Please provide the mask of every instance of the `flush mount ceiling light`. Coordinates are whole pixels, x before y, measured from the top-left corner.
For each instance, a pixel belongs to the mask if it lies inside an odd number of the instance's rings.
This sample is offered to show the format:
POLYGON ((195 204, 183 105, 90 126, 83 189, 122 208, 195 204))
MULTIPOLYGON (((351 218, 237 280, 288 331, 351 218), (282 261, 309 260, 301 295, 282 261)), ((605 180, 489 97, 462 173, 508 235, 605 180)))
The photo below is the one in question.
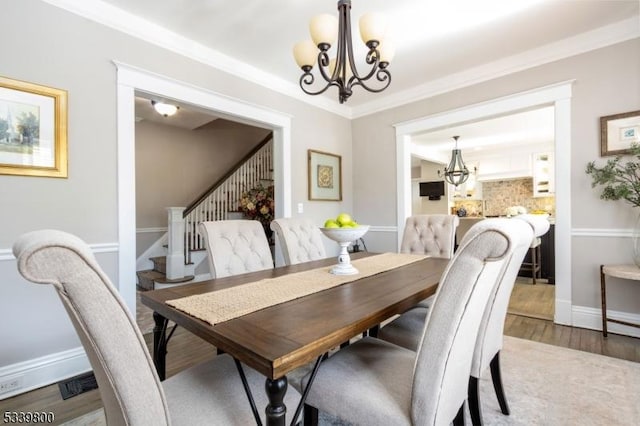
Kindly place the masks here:
MULTIPOLYGON (((455 141, 455 147, 452 151, 452 157, 448 167, 445 167, 444 175, 444 179, 449 183, 453 185, 457 186, 467 181, 469 175, 469 171, 463 161, 460 148, 459 150, 457 144, 459 136, 454 136, 453 138, 455 141)), ((440 174, 439 170, 437 174, 440 174)))
POLYGON ((151 103, 154 108, 157 112, 165 117, 171 116, 175 114, 179 108, 178 106, 162 102, 158 102, 152 100, 151 103))
POLYGON ((309 95, 317 95, 322 93, 332 86, 338 87, 340 103, 344 103, 351 95, 353 86, 360 86, 371 92, 380 92, 387 88, 391 81, 391 76, 387 68, 395 53, 393 45, 388 41, 383 41, 387 26, 385 18, 381 15, 376 13, 368 13, 362 16, 359 22, 360 34, 363 41, 369 50, 365 59, 370 68, 366 74, 360 74, 356 68, 354 61, 350 18, 351 0, 339 0, 337 4, 339 19, 334 16, 327 14, 318 15, 311 20, 309 26, 313 41, 309 40, 297 43, 293 49, 296 62, 304 72, 299 81, 302 90, 309 95), (311 72, 317 60, 320 76, 328 83, 316 91, 310 89, 316 79, 311 72), (337 37, 337 49, 335 58, 329 58, 329 50, 336 41, 337 37), (364 83, 375 77, 378 82, 377 87, 371 87, 364 83))

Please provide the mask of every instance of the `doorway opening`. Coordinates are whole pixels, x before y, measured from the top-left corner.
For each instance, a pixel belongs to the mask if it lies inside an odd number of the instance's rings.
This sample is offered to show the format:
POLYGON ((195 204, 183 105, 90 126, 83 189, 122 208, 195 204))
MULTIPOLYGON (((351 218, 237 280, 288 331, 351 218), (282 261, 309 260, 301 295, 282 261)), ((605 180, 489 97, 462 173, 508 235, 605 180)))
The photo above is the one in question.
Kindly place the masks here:
POLYGON ((412 196, 412 215, 427 214, 457 214, 460 220, 455 234, 456 248, 470 227, 487 218, 509 216, 519 212, 535 214, 550 221, 550 230, 532 242, 532 246, 524 260, 514 290, 509 313, 553 321, 555 294, 554 287, 555 277, 554 229, 555 225, 555 174, 553 168, 553 158, 555 149, 554 106, 544 106, 515 113, 511 113, 412 135, 411 174, 412 196), (468 178, 461 185, 455 186, 444 181, 444 168, 448 164, 454 144, 454 135, 458 139, 455 144, 459 149, 465 165, 469 172, 468 178), (443 197, 432 197, 421 189, 435 183, 444 184, 443 197))
POLYGON ((572 325, 571 268, 571 195, 570 178, 571 140, 570 136, 571 122, 571 89, 572 81, 568 81, 445 112, 432 115, 396 125, 397 175, 398 196, 397 215, 398 243, 399 247, 405 220, 412 212, 411 181, 411 158, 415 137, 421 134, 506 115, 544 107, 553 107, 554 127, 554 165, 563 164, 562 168, 555 167, 555 213, 556 211, 554 248, 555 254, 555 282, 554 319, 555 323, 572 325))
POLYGON ((135 164, 135 96, 141 93, 173 100, 177 102, 194 106, 223 118, 257 127, 267 129, 273 132, 273 181, 276 194, 275 213, 277 217, 289 217, 291 213, 291 117, 267 107, 252 104, 169 78, 117 62, 117 128, 118 150, 118 235, 119 246, 118 288, 127 306, 132 314, 136 312, 136 226, 135 164))

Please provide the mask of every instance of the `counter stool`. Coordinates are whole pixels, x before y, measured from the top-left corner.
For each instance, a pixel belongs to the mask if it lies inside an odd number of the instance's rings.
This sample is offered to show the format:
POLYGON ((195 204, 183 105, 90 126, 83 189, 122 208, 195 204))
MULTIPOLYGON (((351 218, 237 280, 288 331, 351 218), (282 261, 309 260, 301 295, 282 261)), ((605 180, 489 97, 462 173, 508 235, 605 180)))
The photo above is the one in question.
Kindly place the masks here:
POLYGON ((537 278, 541 278, 541 237, 535 237, 532 241, 529 249, 530 257, 531 262, 523 262, 521 266, 521 271, 531 271, 532 281, 534 285, 537 283, 537 278))

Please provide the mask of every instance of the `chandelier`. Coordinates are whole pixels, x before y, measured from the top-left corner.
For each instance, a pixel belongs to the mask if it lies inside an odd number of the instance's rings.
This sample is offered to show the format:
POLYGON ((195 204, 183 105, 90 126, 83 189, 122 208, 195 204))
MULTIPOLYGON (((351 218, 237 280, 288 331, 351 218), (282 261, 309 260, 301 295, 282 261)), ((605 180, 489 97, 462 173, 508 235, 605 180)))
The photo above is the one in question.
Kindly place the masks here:
POLYGON ((444 167, 444 179, 449 183, 455 186, 457 186, 467 181, 469 175, 469 171, 463 161, 460 148, 459 150, 457 144, 459 136, 454 136, 453 138, 455 141, 455 147, 452 151, 452 155, 451 160, 448 167, 444 167))
POLYGON ((352 45, 350 11, 351 7, 351 0, 339 0, 337 4, 339 19, 332 15, 326 14, 319 15, 311 19, 309 26, 312 39, 297 43, 293 49, 296 62, 303 72, 299 82, 302 90, 309 95, 317 95, 322 93, 332 86, 338 87, 340 103, 344 103, 351 95, 354 86, 360 86, 369 91, 377 93, 386 89, 391 81, 391 76, 387 68, 395 53, 393 45, 387 41, 382 41, 386 31, 386 21, 382 15, 375 13, 368 13, 362 16, 359 22, 360 34, 363 41, 369 50, 364 60, 371 68, 363 75, 356 69, 352 45), (311 72, 317 60, 319 73, 326 82, 325 86, 316 91, 311 90, 310 86, 315 82, 315 77, 311 72), (336 41, 337 36, 337 49, 335 58, 329 58, 329 50, 336 41), (370 87, 365 82, 375 77, 378 82, 376 87, 370 87))

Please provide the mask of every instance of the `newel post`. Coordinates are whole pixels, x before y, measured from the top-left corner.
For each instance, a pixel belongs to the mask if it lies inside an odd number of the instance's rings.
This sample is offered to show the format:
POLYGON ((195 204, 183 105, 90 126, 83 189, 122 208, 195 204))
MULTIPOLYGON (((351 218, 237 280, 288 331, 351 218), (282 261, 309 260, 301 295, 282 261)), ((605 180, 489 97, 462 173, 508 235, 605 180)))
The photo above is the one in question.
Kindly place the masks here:
POLYGON ((184 239, 184 221, 183 217, 184 207, 167 207, 168 217, 168 253, 166 259, 166 275, 169 280, 184 278, 185 274, 184 239))

